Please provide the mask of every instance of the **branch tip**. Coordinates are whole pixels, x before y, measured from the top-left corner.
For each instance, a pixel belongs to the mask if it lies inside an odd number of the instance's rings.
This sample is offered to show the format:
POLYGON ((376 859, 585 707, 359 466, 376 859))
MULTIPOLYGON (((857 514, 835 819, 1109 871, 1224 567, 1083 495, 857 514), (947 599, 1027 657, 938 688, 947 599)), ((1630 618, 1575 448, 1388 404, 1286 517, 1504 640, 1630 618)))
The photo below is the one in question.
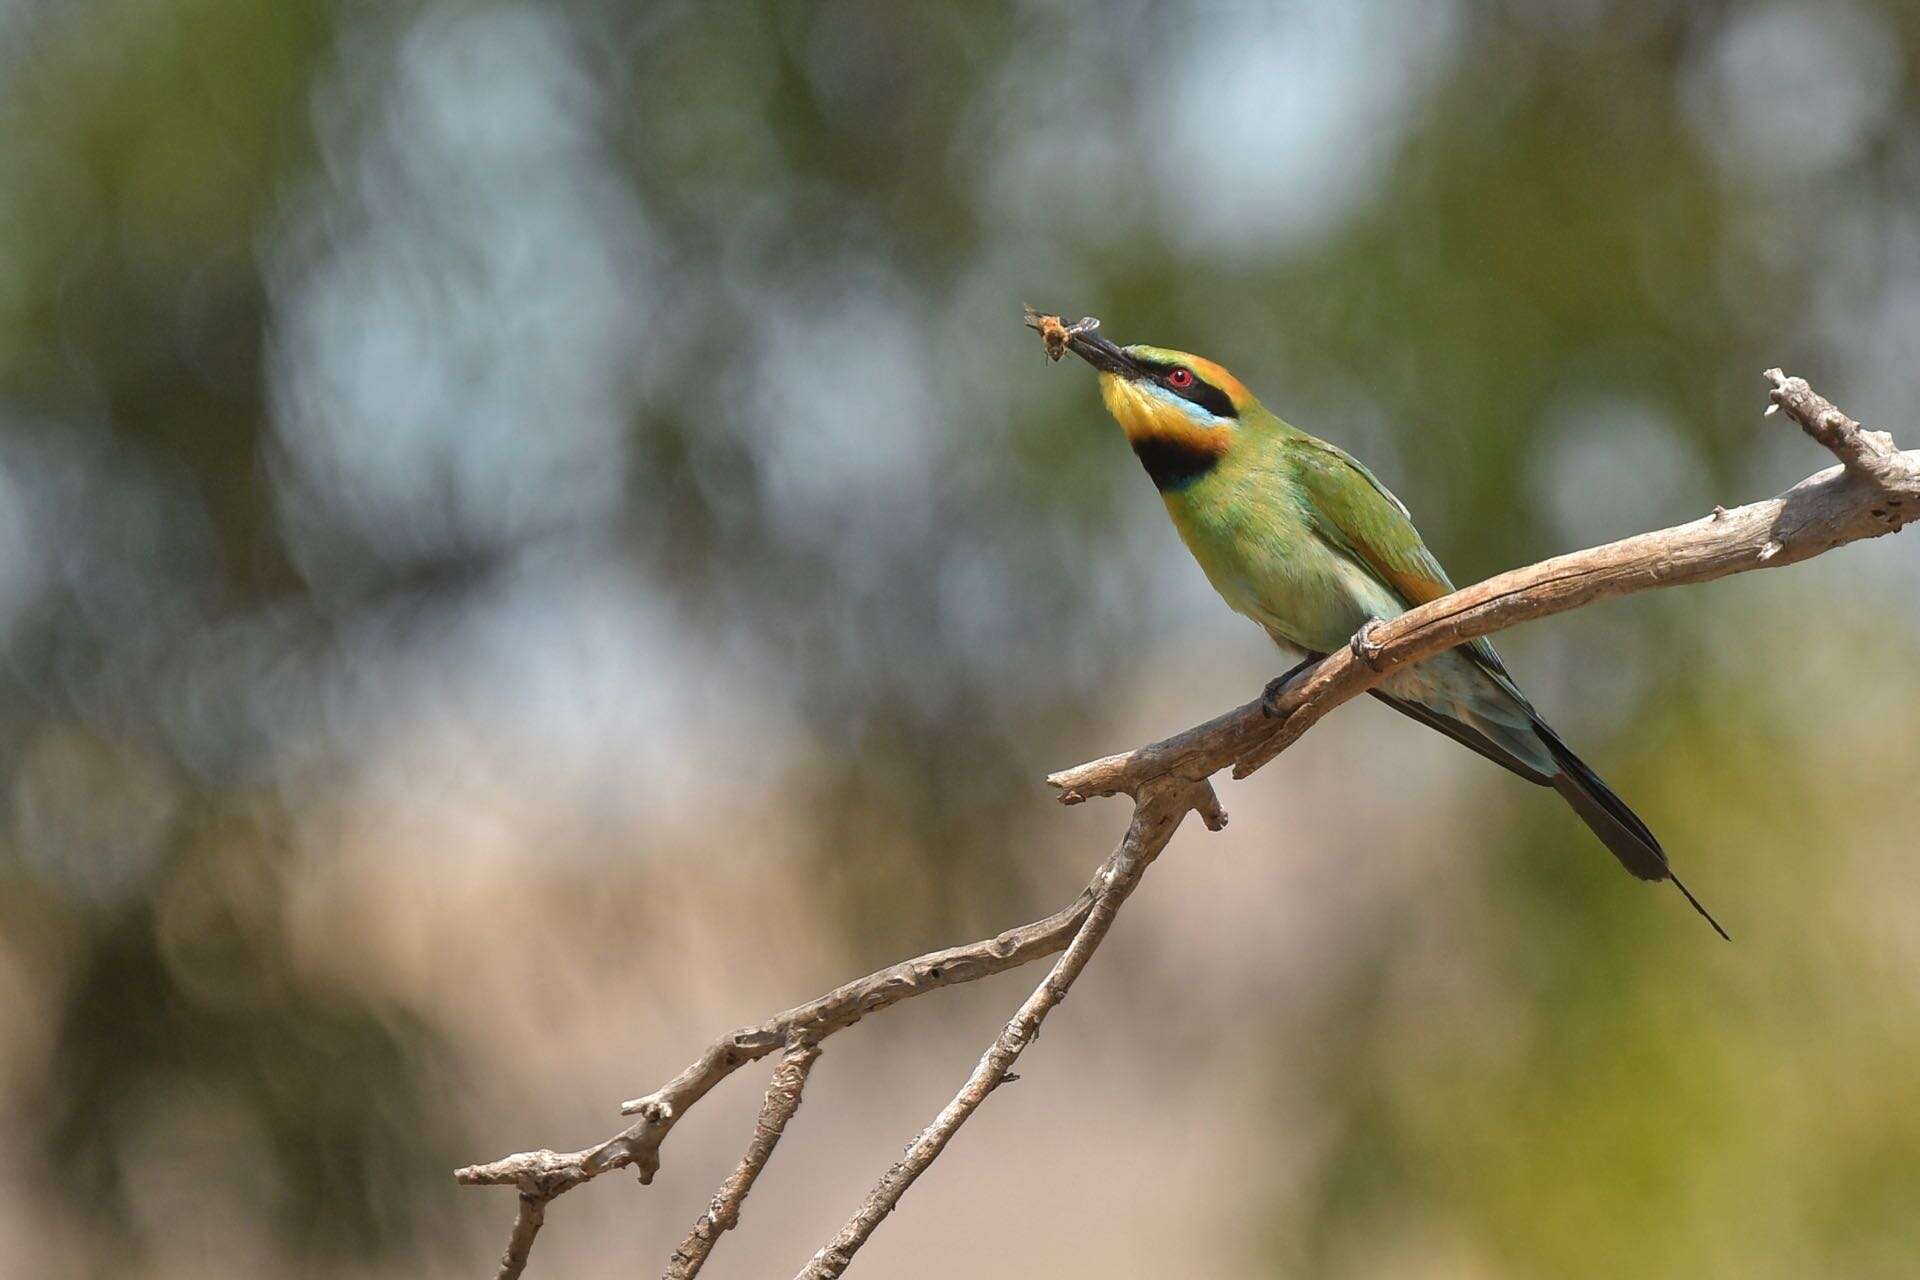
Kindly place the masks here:
POLYGON ((1769 394, 1769 412, 1775 408, 1785 409, 1809 436, 1833 453, 1848 470, 1886 486, 1898 476, 1910 476, 1914 468, 1913 461, 1898 451, 1888 433, 1866 429, 1811 388, 1807 381, 1776 368, 1766 371, 1766 377, 1775 384, 1769 394))
POLYGON ((1200 816, 1208 830, 1218 832, 1225 829, 1229 820, 1228 814, 1221 804, 1216 791, 1209 780, 1202 780, 1195 785, 1190 797, 1192 807, 1200 816))

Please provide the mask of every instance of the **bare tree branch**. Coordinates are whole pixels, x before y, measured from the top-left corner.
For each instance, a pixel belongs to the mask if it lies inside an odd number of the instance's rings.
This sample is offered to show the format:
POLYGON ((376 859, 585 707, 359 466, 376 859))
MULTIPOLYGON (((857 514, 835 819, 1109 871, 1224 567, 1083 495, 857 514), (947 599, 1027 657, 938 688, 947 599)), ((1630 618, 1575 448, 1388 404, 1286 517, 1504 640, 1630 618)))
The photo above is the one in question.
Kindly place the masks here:
POLYGON ((1361 630, 1350 645, 1298 676, 1268 707, 1262 697, 1167 739, 1053 774, 1048 780, 1068 805, 1099 796, 1129 794, 1137 807, 1126 836, 1074 902, 1053 915, 980 942, 933 952, 888 967, 712 1043, 696 1061, 660 1089, 621 1107, 640 1119, 604 1142, 577 1152, 531 1151, 456 1171, 464 1185, 514 1185, 521 1192, 520 1211, 498 1275, 508 1280, 520 1275, 550 1199, 611 1169, 634 1165, 645 1184, 659 1168, 661 1143, 688 1109, 731 1072, 787 1046, 746 1155, 668 1266, 668 1278, 695 1275, 718 1235, 734 1224, 742 1201, 794 1109, 821 1039, 901 1000, 1011 969, 1066 951, 985 1053, 958 1094, 920 1134, 832 1241, 800 1273, 803 1280, 838 1276, 921 1173, 1001 1081, 1103 940, 1118 910, 1190 809, 1217 830, 1227 821, 1208 779, 1224 768, 1243 778, 1279 754, 1329 711, 1374 686, 1392 671, 1482 635, 1615 596, 1799 562, 1844 544, 1893 532, 1920 514, 1920 454, 1899 451, 1885 433, 1866 430, 1798 379, 1775 369, 1770 400, 1841 461, 1772 499, 1510 571, 1361 630))
POLYGON ((736 1168, 715 1195, 707 1212, 700 1218, 670 1259, 663 1280, 694 1280, 722 1233, 737 1225, 740 1208, 796 1110, 808 1075, 821 1050, 818 1045, 803 1039, 791 1045, 773 1075, 749 1147, 736 1168))
POLYGON ((465 1185, 514 1185, 529 1194, 550 1199, 609 1170, 635 1165, 644 1185, 659 1168, 659 1146, 684 1112, 736 1069, 768 1055, 796 1036, 815 1042, 901 1000, 953 985, 978 980, 1056 952, 1067 945, 1093 904, 1094 888, 1091 884, 1075 902, 1053 915, 978 942, 933 952, 884 968, 754 1026, 738 1029, 714 1041, 698 1059, 656 1092, 621 1104, 623 1114, 639 1114, 638 1122, 593 1147, 574 1152, 529 1151, 455 1171, 456 1180, 465 1185))
POLYGON ((1070 945, 985 1053, 960 1091, 908 1147, 845 1226, 801 1271, 796 1280, 832 1280, 843 1273, 859 1249, 970 1116, 1005 1078, 1024 1049, 1032 1042, 1047 1014, 1061 1002, 1110 928, 1119 909, 1190 810, 1200 809, 1213 830, 1225 825, 1225 818, 1209 783, 1160 786, 1142 793, 1125 838, 1104 866, 1093 906, 1070 945))
POLYGON ((1684 525, 1639 535, 1494 576, 1367 629, 1365 640, 1329 657, 1295 680, 1269 712, 1259 697, 1202 725, 1147 746, 1055 773, 1048 779, 1068 805, 1099 796, 1135 793, 1142 784, 1162 776, 1197 780, 1232 765, 1235 778, 1244 778, 1272 759, 1333 708, 1376 685, 1397 668, 1519 623, 1650 588, 1703 582, 1749 570, 1789 565, 1853 541, 1894 532, 1920 513, 1920 454, 1896 451, 1881 433, 1865 432, 1799 380, 1781 378, 1774 401, 1846 463, 1811 476, 1777 498, 1711 514, 1684 525))
POLYGON ((496 1280, 517 1280, 527 1266, 534 1240, 543 1225, 548 1197, 523 1193, 520 1198, 516 1221, 496 1274, 496 1280))

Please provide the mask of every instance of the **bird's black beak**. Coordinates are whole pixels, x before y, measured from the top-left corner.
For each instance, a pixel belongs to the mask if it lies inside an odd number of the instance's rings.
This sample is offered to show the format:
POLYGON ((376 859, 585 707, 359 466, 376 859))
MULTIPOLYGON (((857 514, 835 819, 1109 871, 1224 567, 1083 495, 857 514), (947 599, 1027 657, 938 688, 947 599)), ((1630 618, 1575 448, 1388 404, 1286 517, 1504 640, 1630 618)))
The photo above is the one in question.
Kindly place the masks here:
POLYGON ((1097 370, 1108 372, 1130 379, 1136 379, 1145 376, 1145 371, 1120 348, 1095 330, 1071 334, 1068 340, 1068 347, 1097 370))

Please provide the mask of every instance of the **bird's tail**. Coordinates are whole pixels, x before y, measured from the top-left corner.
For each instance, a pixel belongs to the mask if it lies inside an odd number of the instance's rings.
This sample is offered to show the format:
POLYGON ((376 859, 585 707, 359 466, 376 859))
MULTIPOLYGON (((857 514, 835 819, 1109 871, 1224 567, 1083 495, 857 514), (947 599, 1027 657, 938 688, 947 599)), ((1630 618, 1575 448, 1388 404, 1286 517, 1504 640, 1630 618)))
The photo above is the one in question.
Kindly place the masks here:
POLYGON ((1630 873, 1647 881, 1671 880, 1694 909, 1726 940, 1731 938, 1715 919, 1674 874, 1655 835, 1621 798, 1542 721, 1535 716, 1532 726, 1560 768, 1550 783, 1630 873))

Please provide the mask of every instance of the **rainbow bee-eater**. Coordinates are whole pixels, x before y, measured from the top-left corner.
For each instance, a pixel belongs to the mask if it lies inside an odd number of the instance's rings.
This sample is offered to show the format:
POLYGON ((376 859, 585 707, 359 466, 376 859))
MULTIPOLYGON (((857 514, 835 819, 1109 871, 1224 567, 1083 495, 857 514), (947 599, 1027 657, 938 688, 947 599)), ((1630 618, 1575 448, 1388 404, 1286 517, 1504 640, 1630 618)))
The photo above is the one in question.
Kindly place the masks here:
MULTIPOLYGON (((1099 334, 1095 320, 1066 328, 1029 313, 1055 360, 1068 348, 1096 368, 1103 399, 1159 493, 1182 540, 1225 603, 1261 626, 1299 665, 1268 687, 1269 705, 1290 677, 1352 641, 1369 623, 1389 619, 1453 591, 1452 583, 1417 531, 1406 506, 1367 468, 1343 451, 1282 421, 1221 365, 1190 353, 1143 345, 1119 347, 1099 334)), ((1632 875, 1650 881, 1670 880, 1722 937, 1727 934, 1675 876, 1654 833, 1542 719, 1490 643, 1482 638, 1390 673, 1372 695, 1534 784, 1553 787, 1632 875)))

